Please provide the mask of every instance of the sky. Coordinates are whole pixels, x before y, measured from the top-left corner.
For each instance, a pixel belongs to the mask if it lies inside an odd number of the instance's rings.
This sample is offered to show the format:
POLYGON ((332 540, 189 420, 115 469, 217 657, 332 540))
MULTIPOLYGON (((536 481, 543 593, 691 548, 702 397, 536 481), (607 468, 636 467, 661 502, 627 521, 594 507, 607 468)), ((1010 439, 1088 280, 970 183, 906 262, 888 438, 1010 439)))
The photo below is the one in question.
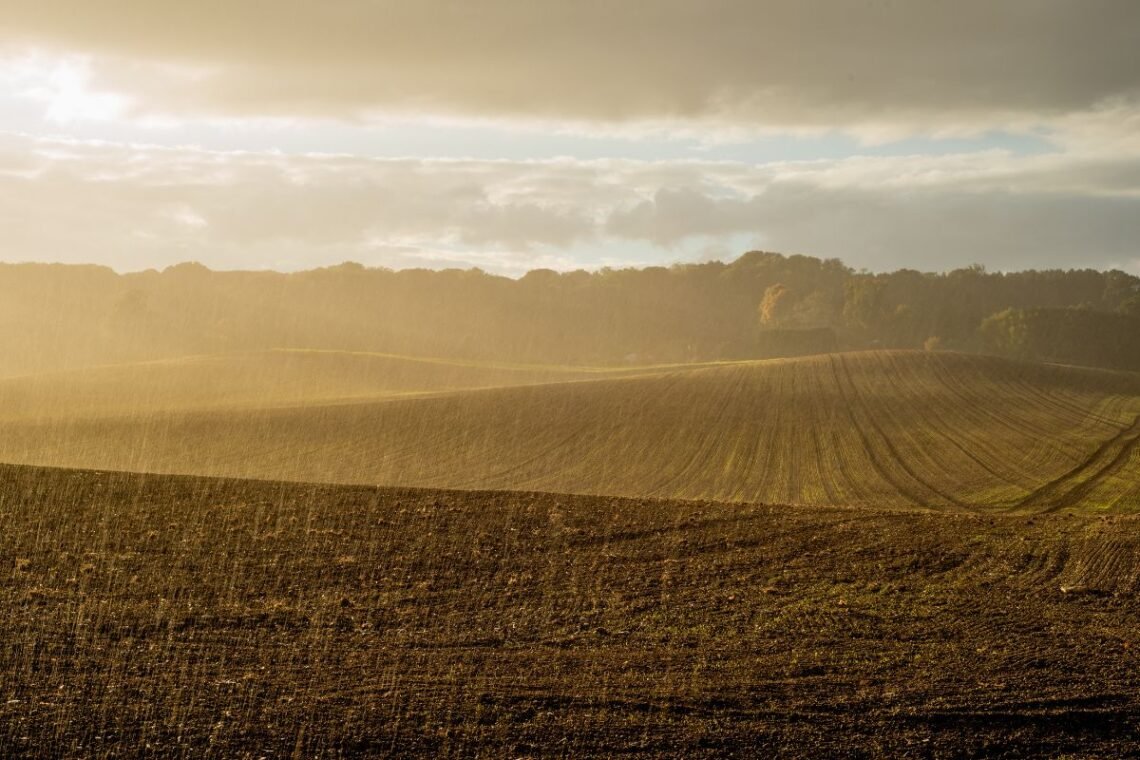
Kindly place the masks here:
POLYGON ((752 248, 840 259, 858 269, 943 271, 978 263, 992 270, 1092 267, 1140 273, 1140 3, 1135 0, 682 0, 199 0, 0 0, 0 260, 98 263, 129 272, 195 260, 215 269, 303 270, 348 261, 393 268, 476 267, 514 277, 534 268, 589 269, 731 259, 752 248))

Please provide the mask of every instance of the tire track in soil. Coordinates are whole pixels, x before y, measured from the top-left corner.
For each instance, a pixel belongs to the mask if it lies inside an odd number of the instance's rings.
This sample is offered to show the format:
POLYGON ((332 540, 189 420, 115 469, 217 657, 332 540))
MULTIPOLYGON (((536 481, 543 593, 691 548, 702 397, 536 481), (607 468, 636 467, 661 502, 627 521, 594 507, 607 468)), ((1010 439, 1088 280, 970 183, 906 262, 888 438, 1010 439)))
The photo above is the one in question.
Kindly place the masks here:
POLYGON ((1076 467, 1034 491, 1016 505, 1018 509, 1037 508, 1038 511, 1048 513, 1079 505, 1081 501, 1092 493, 1100 482, 1122 470, 1140 445, 1140 415, 1133 424, 1105 442, 1076 467))
MULTIPOLYGON (((943 507, 947 503, 962 510, 972 510, 972 506, 935 487, 914 471, 876 419, 874 413, 869 409, 855 382, 845 357, 841 355, 836 357, 844 375, 848 387, 852 389, 852 395, 863 410, 870 427, 879 437, 891 460, 895 464, 916 483, 944 502, 936 506, 943 507)), ((859 429, 860 436, 868 446, 869 455, 878 463, 877 458, 864 431, 859 429)), ((911 497, 916 505, 930 507, 926 500, 919 498, 913 498, 912 494, 905 491, 899 485, 899 490, 911 497)))
MULTIPOLYGON (((892 474, 879 458, 871 441, 864 429, 856 418, 854 410, 854 402, 846 389, 840 373, 840 366, 835 356, 829 357, 836 384, 848 422, 860 441, 866 454, 869 463, 882 482, 903 496, 911 503, 915 505, 923 505, 925 501, 921 496, 908 487, 892 474)), ((846 381, 850 384, 850 375, 846 381)))
POLYGON ((1082 542, 1081 550, 1073 564, 1072 571, 1066 574, 1067 585, 1078 591, 1109 593, 1133 593, 1140 573, 1137 562, 1137 541, 1132 537, 1110 536, 1100 530, 1082 542))
POLYGON ((820 485, 824 492, 829 504, 841 503, 838 494, 830 480, 828 470, 824 461, 824 445, 817 426, 812 426, 810 430, 815 458, 815 465, 820 477, 820 485))
MULTIPOLYGON (((978 388, 963 385, 959 372, 941 362, 938 377, 942 386, 960 401, 953 413, 964 422, 968 421, 978 430, 987 431, 989 425, 996 425, 1021 439, 1036 440, 1052 435, 1051 429, 1043 427, 1031 416, 1013 414, 1003 405, 986 404, 984 394, 979 395, 978 388)), ((1016 471, 1021 479, 1030 484, 1038 482, 1035 475, 1040 469, 1042 462, 1035 459, 1029 467, 1008 458, 1008 451, 993 442, 1000 439, 995 435, 978 437, 968 436, 969 444, 990 459, 1016 471)), ((1005 377, 998 381, 999 387, 1010 388, 1013 393, 1018 393, 1005 377)), ((1041 405, 1037 402, 1032 408, 1042 411, 1041 405)), ((970 424, 963 424, 962 429, 968 429, 970 424)), ((1031 490, 1031 486, 1027 485, 1025 491, 1031 490)), ((976 366, 976 362, 971 361, 971 366, 976 366)))
MULTIPOLYGON (((962 441, 959 436, 953 435, 951 431, 957 432, 953 423, 945 418, 938 404, 930 403, 923 408, 922 415, 934 423, 928 426, 928 432, 932 437, 941 439, 950 447, 957 450, 962 456, 971 461, 984 472, 993 478, 995 482, 1016 486, 1020 485, 1011 482, 1006 476, 999 472, 981 457, 971 451, 962 441)), ((905 369, 897 364, 895 355, 891 354, 886 359, 891 369, 886 375, 890 384, 896 391, 900 399, 906 398, 905 389, 899 384, 898 377, 905 373, 905 369)), ((940 376, 939 379, 945 388, 945 378, 940 376)), ((943 464, 943 472, 948 472, 943 464)))
MULTIPOLYGON (((1084 424, 1090 420, 1116 430, 1121 429, 1120 421, 1082 408, 1079 404, 1062 400, 1058 392, 1046 391, 1027 381, 1024 374, 1009 370, 995 374, 994 380, 998 387, 1006 389, 1012 397, 1022 400, 1034 410, 1051 418, 1055 424, 1043 427, 1037 415, 1013 414, 1002 405, 985 404, 984 392, 980 395, 977 387, 963 385, 960 372, 945 367, 938 375, 943 385, 962 402, 958 413, 985 422, 1001 424, 1005 429, 1030 440, 1052 439, 1056 434, 1056 423, 1068 419, 1072 425, 1084 424)), ((1032 482, 1044 463, 1038 458, 1030 457, 1028 462, 1014 463, 1000 447, 996 451, 986 439, 971 441, 972 445, 1019 471, 1024 479, 1032 482)), ((970 367, 980 367, 980 357, 969 357, 970 367)))

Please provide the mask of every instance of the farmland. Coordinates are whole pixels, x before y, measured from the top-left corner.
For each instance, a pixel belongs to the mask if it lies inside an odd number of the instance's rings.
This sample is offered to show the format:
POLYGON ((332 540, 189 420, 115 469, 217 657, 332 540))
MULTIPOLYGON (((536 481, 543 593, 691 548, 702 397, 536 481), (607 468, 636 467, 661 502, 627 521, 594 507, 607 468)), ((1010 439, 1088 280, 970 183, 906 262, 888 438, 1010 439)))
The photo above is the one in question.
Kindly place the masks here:
POLYGON ((6 613, 0 621, 0 753, 5 756, 304 757, 357 755, 508 756, 753 756, 761 749, 783 756, 1127 756, 1135 754, 1140 708, 1136 679, 1140 542, 1136 517, 1060 513, 1036 516, 746 505, 523 493, 459 492, 255 482, 6 467, 0 470, 0 592, 6 613))
MULTIPOLYGON (((950 353, 870 352, 781 360, 613 370, 455 365, 385 357, 270 354, 269 376, 280 377, 280 391, 257 394, 253 358, 220 374, 237 391, 210 409, 209 389, 191 381, 219 371, 178 365, 113 370, 113 378, 69 385, 68 396, 43 383, 37 405, 10 403, 0 407, 0 461, 41 465, 394 486, 534 491, 741 502, 959 510, 1129 512, 1140 506, 1140 376, 950 353)), ((28 392, 13 380, 7 388, 10 399, 28 392)))
POLYGON ((0 2, 0 760, 715 759, 1140 760, 1140 1, 759 0, 202 2, 0 2))
POLYGON ((65 371, 45 372, 0 379, 0 419, 72 419, 85 416, 132 418, 165 411, 227 410, 379 399, 491 387, 504 387, 638 373, 636 369, 571 367, 446 360, 364 352, 283 349, 92 366, 65 371))
POLYGON ((391 756, 638 757, 896 757, 1132 756, 1140 752, 1140 639, 1140 376, 950 353, 868 352, 784 360, 614 368, 494 365, 343 352, 279 351, 103 367, 0 381, 0 462, 0 557, 0 756, 305 757, 391 756))

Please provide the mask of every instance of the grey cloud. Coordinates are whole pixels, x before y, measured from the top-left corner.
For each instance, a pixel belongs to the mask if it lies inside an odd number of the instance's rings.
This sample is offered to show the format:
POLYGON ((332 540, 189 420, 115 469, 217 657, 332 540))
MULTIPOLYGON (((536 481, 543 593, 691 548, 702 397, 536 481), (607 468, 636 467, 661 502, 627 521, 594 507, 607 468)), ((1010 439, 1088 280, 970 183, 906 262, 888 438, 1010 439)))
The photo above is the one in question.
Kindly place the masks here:
POLYGON ((880 270, 904 267, 927 270, 942 270, 982 262, 992 269, 1013 270, 1032 268, 1128 268, 1135 271, 1140 255, 1140 198, 1100 198, 1058 193, 1029 193, 930 191, 907 192, 854 189, 823 191, 808 187, 788 187, 769 193, 759 206, 758 224, 764 226, 768 242, 777 249, 789 246, 821 255, 841 257, 850 264, 880 270))
POLYGON ((659 189, 652 199, 644 200, 630 208, 616 210, 606 221, 605 228, 608 233, 624 238, 648 240, 663 246, 673 245, 688 237, 729 235, 734 233, 756 231, 761 225, 759 210, 762 201, 756 196, 747 199, 731 198, 715 198, 689 187, 659 189))
POLYGON ((1000 271, 1033 268, 1121 268, 1140 271, 1140 197, 1094 197, 1053 192, 1020 194, 1001 191, 972 192, 953 189, 879 189, 863 187, 832 189, 801 183, 777 183, 761 194, 745 199, 715 199, 688 189, 660 191, 654 199, 614 213, 607 222, 607 231, 619 237, 649 239, 661 245, 676 245, 684 239, 751 232, 762 236, 765 249, 842 259, 850 265, 878 270, 905 268, 941 271, 980 262, 1000 271))
POLYGON ((0 41, 96 54, 108 83, 143 96, 145 107, 179 112, 360 117, 375 109, 594 121, 705 119, 781 125, 912 123, 929 128, 1084 111, 1105 100, 1140 96, 1140 4, 1130 0, 667 0, 480 0, 340 0, 334 3, 274 3, 252 0, 211 3, 122 0, 41 0, 35 3, 12 0, 0 3, 0 41))
POLYGON ((191 258, 222 267, 306 267, 347 259, 387 263, 389 259, 490 265, 498 258, 517 270, 529 258, 539 259, 545 254, 531 249, 567 247, 597 234, 589 194, 597 173, 577 167, 564 175, 557 165, 294 157, 19 140, 8 136, 0 146, 0 168, 8 164, 9 155, 21 157, 19 172, 0 172, 0 222, 5 228, 4 260, 102 261, 125 270, 160 266, 191 258), (452 247, 471 249, 460 255, 452 247))
POLYGON ((979 261, 995 268, 1058 266, 1140 267, 1140 161, 1062 156, 1018 157, 992 154, 864 159, 755 166, 722 163, 559 160, 544 162, 395 160, 224 153, 57 142, 0 136, 0 166, 18 166, 18 171, 0 171, 0 214, 5 260, 92 261, 124 269, 154 268, 194 258, 217 268, 309 268, 350 259, 372 264, 442 266, 461 262, 514 274, 533 267, 575 268, 587 249, 592 261, 629 256, 629 246, 658 251, 661 261, 723 249, 731 240, 759 239, 766 248, 842 259, 866 268, 946 269, 979 261))

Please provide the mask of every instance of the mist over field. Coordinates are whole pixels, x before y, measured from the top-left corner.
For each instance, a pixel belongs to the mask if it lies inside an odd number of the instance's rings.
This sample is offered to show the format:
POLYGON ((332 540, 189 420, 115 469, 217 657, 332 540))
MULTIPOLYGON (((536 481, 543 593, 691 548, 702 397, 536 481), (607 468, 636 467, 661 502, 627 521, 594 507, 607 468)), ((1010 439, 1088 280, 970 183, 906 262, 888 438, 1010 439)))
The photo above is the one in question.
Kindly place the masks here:
POLYGON ((888 756, 919 745, 938 755, 1131 752, 1139 707, 1133 666, 1140 583, 1140 387, 1137 277, 1098 270, 863 274, 836 261, 753 251, 727 263, 562 273, 538 269, 517 280, 473 270, 384 270, 348 264, 299 273, 215 272, 195 263, 129 275, 94 266, 0 265, 7 293, 0 388, 2 555, 8 564, 5 666, 10 695, 0 714, 0 747, 12 755, 99 754, 139 746, 143 755, 307 752, 319 755, 606 755, 618 748, 649 756, 731 755, 763 747, 787 755, 843 754, 847 741, 888 756))
POLYGON ((0 4, 0 648, 0 758, 646 757, 1133 757, 1140 751, 1140 5, 1125 0, 634 2, 378 0, 299 4, 41 0, 0 4))
POLYGON ((980 264, 945 272, 925 273, 910 269, 878 274, 855 271, 839 260, 753 251, 728 260, 654 267, 561 272, 536 268, 515 279, 478 270, 372 269, 350 262, 302 272, 212 271, 196 262, 120 275, 107 267, 0 263, 0 282, 8 296, 0 306, 0 366, 6 376, 136 362, 286 350, 370 353, 497 364, 629 366, 771 358, 876 348, 956 351, 1113 369, 1140 370, 1140 277, 1118 270, 1054 269, 990 273, 980 264))

